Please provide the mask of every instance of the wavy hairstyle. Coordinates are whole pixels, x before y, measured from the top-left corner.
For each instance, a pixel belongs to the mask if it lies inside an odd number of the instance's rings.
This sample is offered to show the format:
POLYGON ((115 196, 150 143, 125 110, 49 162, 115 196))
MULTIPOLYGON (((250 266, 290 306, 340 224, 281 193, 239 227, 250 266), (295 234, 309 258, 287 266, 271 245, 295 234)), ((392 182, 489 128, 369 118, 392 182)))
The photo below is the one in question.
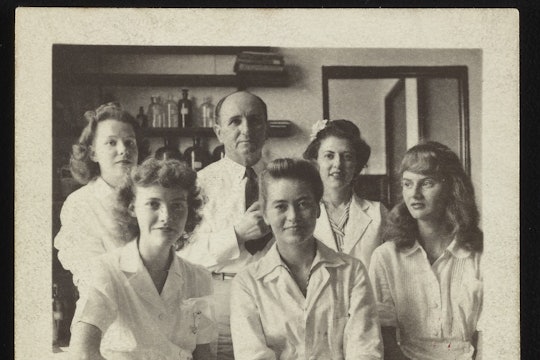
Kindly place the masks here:
MULTIPOLYGON (((459 245, 466 249, 474 251, 482 251, 483 245, 483 234, 478 227, 479 213, 475 201, 473 185, 469 177, 465 172, 457 155, 446 146, 437 142, 429 141, 416 145, 407 151, 402 161, 400 169, 400 178, 405 171, 433 176, 444 181, 444 190, 447 196, 444 221, 450 234, 456 237, 459 245)), ((386 220, 382 235, 383 241, 394 241, 399 249, 412 247, 418 235, 417 221, 413 218, 402 199, 392 210, 386 220)))
POLYGON ((329 121, 325 128, 324 128, 317 133, 315 138, 308 146, 303 154, 303 158, 309 160, 316 161, 318 157, 318 154, 322 141, 330 137, 336 137, 342 139, 348 140, 356 156, 356 172, 358 175, 366 165, 371 154, 371 147, 362 139, 360 130, 353 122, 343 119, 329 121))
POLYGON ((72 146, 72 152, 70 160, 70 170, 75 180, 82 184, 86 184, 96 177, 100 175, 100 171, 99 164, 91 160, 90 155, 90 147, 93 143, 98 125, 101 121, 112 119, 120 121, 131 125, 135 133, 139 155, 139 159, 143 159, 147 151, 143 146, 140 128, 133 116, 123 109, 119 103, 114 102, 110 102, 100 106, 94 111, 88 111, 84 113, 87 123, 80 136, 77 143, 72 146))
POLYGON ((263 209, 266 205, 268 184, 273 180, 284 179, 292 179, 304 182, 306 184, 310 187, 317 205, 319 203, 323 195, 324 187, 318 171, 313 164, 308 161, 300 159, 282 158, 274 160, 268 164, 266 168, 261 174, 259 182, 259 197, 263 209))
MULTIPOLYGON (((180 187, 188 192, 188 214, 186 224, 184 229, 185 233, 180 240, 180 248, 187 237, 194 230, 201 220, 200 210, 202 206, 202 200, 200 196, 200 191, 197 185, 197 174, 184 162, 174 159, 167 159, 161 160, 150 157, 140 165, 132 169, 128 180, 119 188, 119 201, 123 206, 124 211, 127 213, 129 205, 133 202, 136 196, 136 188, 157 185, 168 188, 180 187)), ((137 228, 132 230, 138 235, 140 231, 137 224, 131 224, 137 228)))

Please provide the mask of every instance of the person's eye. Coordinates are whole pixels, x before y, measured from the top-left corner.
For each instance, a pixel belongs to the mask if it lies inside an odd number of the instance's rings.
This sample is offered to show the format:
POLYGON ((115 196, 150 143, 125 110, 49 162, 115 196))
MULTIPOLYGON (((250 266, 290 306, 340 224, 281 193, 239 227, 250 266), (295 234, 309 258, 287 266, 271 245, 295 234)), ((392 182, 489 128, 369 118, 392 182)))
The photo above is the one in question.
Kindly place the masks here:
POLYGON ((345 154, 344 156, 344 160, 347 161, 351 162, 354 161, 354 155, 350 154, 345 154))
POLYGON ((125 146, 128 147, 134 147, 136 146, 136 142, 137 141, 133 140, 129 139, 131 140, 126 140, 125 142, 125 146))
POLYGON ((422 187, 428 189, 433 188, 435 185, 435 181, 432 179, 425 179, 422 184, 422 187))
POLYGON ((115 141, 117 140, 109 139, 106 143, 106 145, 113 146, 115 146, 117 142, 115 141))
POLYGON ((330 159, 330 160, 334 158, 334 155, 331 153, 326 153, 324 156, 324 158, 329 159, 330 159))
POLYGON ((306 209, 310 207, 310 205, 311 205, 309 201, 302 201, 300 202, 299 203, 299 208, 302 209, 306 209))
POLYGON ((181 203, 176 203, 172 204, 172 206, 173 210, 178 211, 180 211, 184 209, 185 208, 184 203, 180 202, 181 203))
POLYGON ((234 117, 229 120, 229 125, 232 126, 238 126, 241 122, 241 118, 239 117, 234 117))
POLYGON ((402 181, 402 188, 407 189, 411 189, 412 187, 412 182, 408 181, 402 181))
POLYGON ((147 203, 147 206, 153 210, 155 210, 159 209, 160 205, 161 204, 157 201, 152 200, 147 203))
POLYGON ((286 208, 287 208, 285 204, 277 204, 273 207, 277 210, 281 212, 286 210, 286 208))

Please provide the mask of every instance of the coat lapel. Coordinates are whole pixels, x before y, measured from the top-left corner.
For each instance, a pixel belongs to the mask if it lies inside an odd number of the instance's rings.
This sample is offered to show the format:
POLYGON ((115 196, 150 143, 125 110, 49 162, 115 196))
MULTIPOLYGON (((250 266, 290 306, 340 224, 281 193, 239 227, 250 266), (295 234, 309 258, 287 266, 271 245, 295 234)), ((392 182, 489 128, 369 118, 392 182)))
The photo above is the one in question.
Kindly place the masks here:
POLYGON ((137 247, 137 241, 134 240, 126 245, 122 250, 120 261, 120 267, 126 276, 128 283, 141 299, 161 311, 165 311, 165 309, 163 301, 159 295, 147 271, 144 267, 140 258, 137 247))
POLYGON ((320 215, 317 220, 315 229, 314 234, 315 238, 316 238, 322 242, 328 247, 337 252, 337 248, 334 236, 331 227, 326 209, 323 203, 321 201, 320 206, 320 215))
POLYGON ((369 207, 369 203, 362 200, 353 195, 353 200, 351 203, 349 213, 349 218, 345 227, 344 246, 344 253, 350 254, 362 237, 368 226, 373 220, 367 213, 369 207))

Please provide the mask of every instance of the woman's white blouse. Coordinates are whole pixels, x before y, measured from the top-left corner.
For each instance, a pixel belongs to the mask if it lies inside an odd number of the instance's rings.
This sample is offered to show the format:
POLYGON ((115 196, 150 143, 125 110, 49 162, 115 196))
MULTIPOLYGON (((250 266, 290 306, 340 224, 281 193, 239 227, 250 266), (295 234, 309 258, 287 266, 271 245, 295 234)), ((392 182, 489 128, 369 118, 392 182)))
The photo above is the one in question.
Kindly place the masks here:
POLYGON ((275 243, 263 258, 240 273, 233 279, 231 298, 231 329, 236 360, 285 359, 382 359, 382 344, 376 307, 366 270, 360 261, 342 253, 337 253, 317 241, 317 253, 312 265, 307 292, 307 298, 303 296, 278 252, 275 243))
POLYGON ((158 360, 189 359, 197 344, 209 344, 218 341, 211 308, 211 274, 202 267, 191 264, 174 255, 164 287, 159 295, 139 255, 136 241, 132 241, 124 247, 95 259, 96 267, 88 286, 78 302, 73 324, 79 321, 96 326, 102 331, 101 353, 107 359, 158 360))
POLYGON ((416 242, 411 249, 397 250, 394 242, 385 243, 375 250, 372 256, 370 272, 378 308, 381 326, 396 327, 399 331, 401 348, 405 355, 412 359, 454 360, 459 359, 471 359, 474 349, 471 342, 474 334, 478 329, 478 321, 482 310, 483 292, 483 284, 480 269, 481 254, 464 249, 454 240, 437 260, 431 266, 423 248, 416 242))
POLYGON ((130 220, 128 216, 122 217, 117 210, 119 206, 116 193, 101 177, 97 177, 86 185, 69 195, 63 205, 60 216, 62 226, 55 238, 54 245, 58 250, 58 258, 64 268, 72 272, 74 283, 80 287, 81 279, 88 275, 90 271, 89 265, 91 259, 99 255, 106 253, 126 244, 134 235, 129 232, 127 224, 130 220))

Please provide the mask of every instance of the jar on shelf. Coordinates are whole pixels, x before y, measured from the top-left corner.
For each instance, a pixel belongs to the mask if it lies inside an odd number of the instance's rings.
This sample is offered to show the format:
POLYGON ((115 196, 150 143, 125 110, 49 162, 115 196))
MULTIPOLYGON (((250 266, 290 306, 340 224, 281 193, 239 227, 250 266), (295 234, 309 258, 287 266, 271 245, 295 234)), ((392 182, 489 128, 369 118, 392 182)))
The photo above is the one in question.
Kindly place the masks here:
POLYGON ((198 171, 205 167, 210 161, 210 156, 208 152, 201 145, 201 139, 196 136, 193 140, 193 146, 188 148, 184 153, 184 159, 186 160, 193 170, 198 171))
POLYGON ((136 120, 140 127, 143 128, 147 128, 148 126, 148 119, 144 112, 144 108, 145 107, 141 106, 139 107, 139 111, 136 117, 136 120))
POLYGON ((162 106, 159 102, 160 97, 156 96, 152 96, 150 106, 149 104, 147 115, 148 113, 148 118, 150 125, 150 127, 154 128, 158 128, 163 127, 163 116, 164 114, 162 106))
POLYGON ((211 97, 205 97, 204 100, 199 109, 200 114, 201 124, 204 127, 213 127, 214 123, 214 106, 212 103, 211 97))
POLYGON ((164 105, 165 115, 165 121, 166 127, 177 128, 178 126, 178 117, 179 119, 178 108, 177 104, 173 99, 173 98, 172 94, 169 94, 167 100, 164 105))
POLYGON ((179 127, 184 128, 188 128, 193 126, 192 101, 188 97, 188 89, 182 89, 182 98, 178 101, 179 121, 179 127))
POLYGON ((179 149, 179 145, 174 143, 169 140, 170 139, 165 138, 164 141, 164 146, 161 147, 157 149, 154 155, 155 158, 161 160, 172 159, 176 159, 181 161, 185 161, 179 149))

